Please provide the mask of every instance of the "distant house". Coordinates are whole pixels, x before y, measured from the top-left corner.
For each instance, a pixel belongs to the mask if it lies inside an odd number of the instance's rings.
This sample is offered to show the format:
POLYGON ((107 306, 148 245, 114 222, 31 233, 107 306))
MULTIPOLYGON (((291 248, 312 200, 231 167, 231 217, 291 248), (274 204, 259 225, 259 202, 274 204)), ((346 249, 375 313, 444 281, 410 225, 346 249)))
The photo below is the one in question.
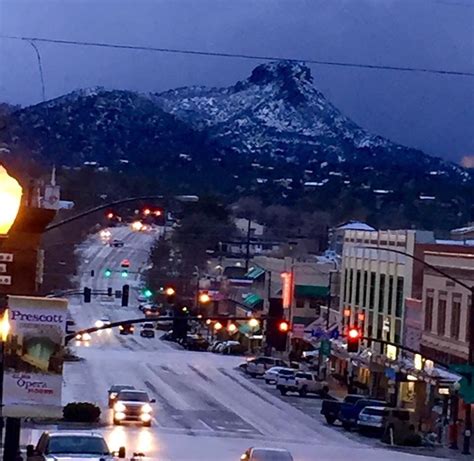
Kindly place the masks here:
MULTIPOLYGON (((261 224, 252 220, 250 223, 250 233, 251 237, 255 237, 262 236, 264 232, 265 227, 261 224)), ((249 220, 244 218, 237 218, 234 222, 241 235, 246 236, 248 232, 249 220)))
POLYGON ((369 231, 375 231, 376 229, 365 223, 358 221, 352 220, 344 223, 334 228, 330 229, 329 234, 329 249, 336 253, 338 255, 342 255, 344 240, 344 234, 346 230, 369 231))
POLYGON ((470 240, 474 239, 474 222, 470 222, 468 226, 451 230, 450 234, 452 239, 460 241, 470 240))

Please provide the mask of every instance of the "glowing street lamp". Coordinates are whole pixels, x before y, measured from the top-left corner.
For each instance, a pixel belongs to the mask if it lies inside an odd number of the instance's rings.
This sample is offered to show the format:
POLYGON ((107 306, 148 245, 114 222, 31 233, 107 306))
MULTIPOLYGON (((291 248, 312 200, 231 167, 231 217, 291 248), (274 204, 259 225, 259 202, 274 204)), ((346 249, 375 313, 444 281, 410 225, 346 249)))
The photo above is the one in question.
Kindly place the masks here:
POLYGON ((237 327, 234 323, 230 323, 227 327, 227 331, 232 334, 236 332, 237 331, 237 327))
POLYGON ((0 165, 0 234, 7 234, 14 222, 18 213, 20 207, 22 195, 22 189, 18 181, 9 175, 4 167, 0 165))
POLYGON ((254 318, 253 318, 251 319, 250 319, 248 323, 251 328, 257 328, 259 325, 260 324, 258 320, 254 318))
POLYGON ((2 319, 0 321, 0 338, 3 343, 7 341, 8 335, 10 331, 9 315, 8 310, 7 308, 4 312, 2 319))
POLYGON ((207 293, 203 293, 199 295, 199 302, 202 304, 206 304, 210 302, 211 301, 211 297, 207 293))
POLYGON ((216 322, 214 325, 214 330, 217 331, 221 330, 223 327, 223 326, 220 322, 216 322))

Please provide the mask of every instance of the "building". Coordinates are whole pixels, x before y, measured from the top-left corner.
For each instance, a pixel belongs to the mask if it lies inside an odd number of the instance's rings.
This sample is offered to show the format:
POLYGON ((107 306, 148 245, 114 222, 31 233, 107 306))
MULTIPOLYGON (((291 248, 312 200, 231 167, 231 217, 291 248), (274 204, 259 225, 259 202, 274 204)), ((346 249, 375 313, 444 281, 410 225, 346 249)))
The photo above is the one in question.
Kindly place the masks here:
MULTIPOLYGON (((425 267, 423 281, 423 315, 421 345, 422 354, 445 363, 464 363, 468 360, 469 322, 468 312, 472 301, 470 292, 458 284, 428 267, 425 267)), ((424 251, 424 260, 429 264, 439 269, 469 286, 474 286, 474 247, 461 245, 439 245, 424 251)))
POLYGON ((450 234, 452 239, 457 241, 474 240, 474 222, 473 222, 468 225, 468 226, 451 230, 450 234))
POLYGON ((338 255, 342 255, 343 251, 343 248, 345 232, 349 230, 368 231, 375 231, 375 229, 367 224, 362 222, 356 221, 349 221, 329 230, 329 250, 333 251, 338 255))
POLYGON ((412 289, 413 283, 414 261, 409 257, 389 251, 385 251, 384 248, 414 255, 417 245, 434 242, 433 232, 409 230, 364 231, 358 230, 346 230, 344 234, 343 251, 341 271, 341 287, 340 296, 344 327, 353 326, 358 326, 362 329, 364 336, 371 337, 400 344, 403 340, 405 299, 414 297, 412 289))

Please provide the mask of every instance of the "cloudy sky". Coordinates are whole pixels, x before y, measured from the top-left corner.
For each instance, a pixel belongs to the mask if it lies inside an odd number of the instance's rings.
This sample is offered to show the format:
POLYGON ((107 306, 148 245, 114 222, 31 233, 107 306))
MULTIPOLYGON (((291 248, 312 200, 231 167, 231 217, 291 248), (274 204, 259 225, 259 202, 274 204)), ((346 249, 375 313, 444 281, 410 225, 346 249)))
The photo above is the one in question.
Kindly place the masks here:
MULTIPOLYGON (((375 64, 474 71, 474 0, 0 0, 0 34, 105 42, 324 60, 346 61, 375 64)), ((322 66, 314 65, 312 69, 316 86, 339 108, 363 127, 396 141, 456 161, 474 153, 474 78, 322 66)), ((258 62, 240 59, 190 56, 45 44, 38 44, 44 69, 46 98, 52 98, 81 87, 99 86, 142 91, 160 91, 179 86, 198 85, 226 86, 245 78, 258 62)), ((24 105, 41 102, 41 87, 35 52, 29 43, 0 39, 0 101, 24 105)))

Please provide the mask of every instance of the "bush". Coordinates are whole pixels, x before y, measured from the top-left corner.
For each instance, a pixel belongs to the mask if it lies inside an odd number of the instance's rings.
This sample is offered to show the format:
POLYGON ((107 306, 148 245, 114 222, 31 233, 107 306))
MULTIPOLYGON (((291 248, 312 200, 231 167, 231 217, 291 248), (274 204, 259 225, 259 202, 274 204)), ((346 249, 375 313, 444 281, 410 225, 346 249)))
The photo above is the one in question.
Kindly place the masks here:
POLYGON ((85 402, 73 402, 66 405, 63 409, 63 417, 65 421, 76 422, 97 422, 100 417, 101 411, 99 407, 91 403, 85 402))

